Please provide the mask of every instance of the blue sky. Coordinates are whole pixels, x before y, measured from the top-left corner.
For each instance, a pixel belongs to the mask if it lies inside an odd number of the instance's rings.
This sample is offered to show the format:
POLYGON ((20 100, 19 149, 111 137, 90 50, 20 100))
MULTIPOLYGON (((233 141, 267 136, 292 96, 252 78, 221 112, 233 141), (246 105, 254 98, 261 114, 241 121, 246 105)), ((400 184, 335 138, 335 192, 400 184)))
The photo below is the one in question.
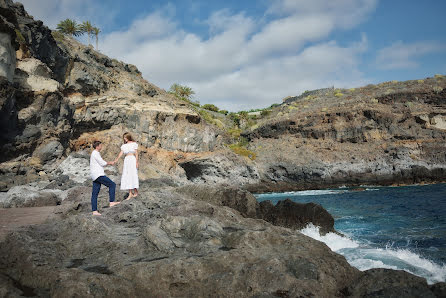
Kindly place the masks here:
POLYGON ((386 81, 418 79, 439 74, 446 74, 446 17, 446 0, 415 1, 411 0, 273 0, 243 1, 228 0, 224 1, 208 0, 177 1, 67 0, 23 0, 23 4, 30 14, 53 29, 60 20, 71 18, 81 21, 90 20, 102 29, 99 45, 100 51, 114 58, 137 65, 147 80, 167 90, 173 82, 191 86, 196 93, 194 98, 202 103, 213 103, 221 108, 234 111, 255 108, 262 108, 281 101, 285 96, 298 95, 304 91, 331 86, 348 88, 386 81))

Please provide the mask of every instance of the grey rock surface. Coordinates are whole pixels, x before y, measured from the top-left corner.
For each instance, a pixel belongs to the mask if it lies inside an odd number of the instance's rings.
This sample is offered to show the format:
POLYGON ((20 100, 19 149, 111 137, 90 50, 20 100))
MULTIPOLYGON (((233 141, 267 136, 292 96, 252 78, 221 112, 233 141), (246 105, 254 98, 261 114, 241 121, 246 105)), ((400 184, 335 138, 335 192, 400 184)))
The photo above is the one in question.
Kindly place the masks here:
POLYGON ((55 214, 48 222, 9 234, 0 246, 0 267, 1 293, 12 295, 31 293, 36 296, 64 296, 105 297, 125 296, 140 297, 154 296, 173 297, 225 297, 229 296, 246 297, 258 296, 265 297, 377 297, 440 297, 445 292, 443 283, 428 286, 425 279, 417 277, 405 272, 380 269, 361 272, 349 265, 343 257, 333 252, 324 244, 308 237, 295 230, 275 226, 262 220, 244 217, 237 211, 221 204, 219 200, 208 202, 203 197, 192 199, 183 192, 169 187, 150 189, 143 183, 139 197, 124 201, 109 209, 107 192, 101 192, 99 199, 99 209, 103 216, 92 216, 90 209, 91 187, 77 187, 70 190, 65 200, 55 210, 55 214))
MULTIPOLYGON (((93 217, 88 209, 90 196, 89 188, 74 190, 56 211, 61 216, 45 224, 10 234, 0 247, 0 276, 7 276, 32 289, 33 293, 46 293, 50 296, 66 295, 99 296, 176 296, 271 296, 282 293, 292 296, 304 296, 313 295, 325 297, 338 295, 340 290, 348 286, 350 279, 358 274, 357 270, 349 266, 344 258, 332 252, 323 244, 294 231, 269 224, 261 220, 245 218, 231 208, 214 205, 203 201, 189 199, 167 188, 151 191, 143 187, 138 198, 123 202, 112 208, 104 208, 108 198, 102 193, 99 202, 102 217, 93 217)), ((6 291, 12 292, 17 291, 14 285, 6 284, 6 291)))
POLYGON ((50 206, 54 206, 60 204, 67 194, 62 191, 55 189, 42 189, 38 187, 34 186, 28 186, 15 186, 10 189, 6 193, 4 192, 0 193, 0 208, 30 207, 50 206))
MULTIPOLYGON (((431 287, 429 287, 425 279, 413 275, 401 270, 397 271, 388 269, 372 269, 364 272, 356 279, 352 283, 348 288, 347 292, 347 296, 356 297, 409 297, 424 297, 428 298, 441 297, 445 297, 446 293, 445 289, 434 292, 431 287)), ((434 289, 439 287, 441 284, 440 282, 434 289)))

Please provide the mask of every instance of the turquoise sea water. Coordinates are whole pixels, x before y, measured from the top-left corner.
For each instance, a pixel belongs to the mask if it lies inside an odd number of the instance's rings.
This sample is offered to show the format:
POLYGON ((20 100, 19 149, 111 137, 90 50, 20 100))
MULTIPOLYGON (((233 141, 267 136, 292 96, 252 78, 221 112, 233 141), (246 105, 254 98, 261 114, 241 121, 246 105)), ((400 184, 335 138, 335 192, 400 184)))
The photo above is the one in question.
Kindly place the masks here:
POLYGON ((270 200, 274 203, 287 198, 299 203, 314 202, 320 204, 332 214, 335 219, 335 229, 345 235, 345 238, 332 233, 323 236, 319 236, 318 227, 310 226, 302 230, 304 234, 324 242, 333 250, 345 256, 349 263, 361 270, 366 270, 372 268, 382 268, 401 269, 426 278, 431 283, 446 280, 446 184, 397 187, 378 187, 366 186, 364 191, 357 191, 347 188, 264 194, 255 195, 259 201, 270 200))

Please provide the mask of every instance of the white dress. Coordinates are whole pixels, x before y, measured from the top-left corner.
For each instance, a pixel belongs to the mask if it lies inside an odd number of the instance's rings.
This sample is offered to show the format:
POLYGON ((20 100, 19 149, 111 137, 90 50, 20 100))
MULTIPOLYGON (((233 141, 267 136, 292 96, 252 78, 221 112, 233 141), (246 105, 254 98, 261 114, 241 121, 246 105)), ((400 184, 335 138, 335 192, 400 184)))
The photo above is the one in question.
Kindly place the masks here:
MULTIPOLYGON (((132 189, 139 188, 139 182, 137 170, 136 165, 136 159, 135 155, 127 155, 124 160, 124 164, 123 169, 121 180, 121 187, 120 185, 121 190, 128 190, 132 189)), ((138 147, 138 144, 134 142, 125 144, 121 145, 121 150, 124 154, 135 153, 138 147)))

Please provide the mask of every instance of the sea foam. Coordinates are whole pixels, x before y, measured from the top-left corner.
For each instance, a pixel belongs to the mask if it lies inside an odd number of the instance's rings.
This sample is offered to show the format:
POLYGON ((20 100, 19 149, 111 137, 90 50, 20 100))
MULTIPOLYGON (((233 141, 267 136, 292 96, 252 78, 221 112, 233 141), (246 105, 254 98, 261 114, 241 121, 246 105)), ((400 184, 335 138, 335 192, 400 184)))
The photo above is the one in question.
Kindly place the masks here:
POLYGON ((331 250, 344 256, 351 265, 362 271, 374 268, 383 268, 399 270, 404 270, 415 275, 426 278, 427 282, 431 284, 438 282, 444 282, 446 279, 446 264, 440 265, 422 257, 414 252, 407 249, 403 249, 390 247, 382 248, 375 248, 368 245, 346 237, 333 233, 328 233, 322 236, 319 232, 319 227, 310 224, 300 232, 314 239, 325 243, 331 250))

